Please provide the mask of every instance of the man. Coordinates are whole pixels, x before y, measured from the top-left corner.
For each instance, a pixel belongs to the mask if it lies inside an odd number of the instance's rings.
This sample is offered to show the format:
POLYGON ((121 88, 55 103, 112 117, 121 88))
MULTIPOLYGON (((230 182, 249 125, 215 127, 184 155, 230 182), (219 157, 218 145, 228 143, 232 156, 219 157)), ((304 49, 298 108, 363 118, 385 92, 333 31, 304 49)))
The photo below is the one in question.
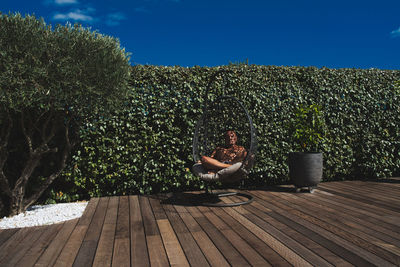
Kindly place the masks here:
POLYGON ((229 129, 225 134, 225 147, 217 147, 212 153, 210 157, 206 156, 202 156, 201 159, 202 166, 210 172, 212 173, 221 169, 227 168, 233 164, 238 162, 242 162, 245 158, 247 154, 246 148, 237 145, 237 136, 235 132, 229 129))

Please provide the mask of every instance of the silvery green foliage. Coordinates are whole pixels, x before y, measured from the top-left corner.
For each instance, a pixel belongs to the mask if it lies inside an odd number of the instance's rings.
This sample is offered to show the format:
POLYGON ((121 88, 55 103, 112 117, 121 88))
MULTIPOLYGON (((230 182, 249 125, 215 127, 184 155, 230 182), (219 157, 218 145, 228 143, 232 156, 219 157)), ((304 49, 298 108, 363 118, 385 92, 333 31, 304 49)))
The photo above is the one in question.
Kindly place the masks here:
POLYGON ((4 15, 0 16, 0 54, 1 58, 0 73, 0 104, 8 109, 19 110, 30 107, 46 109, 73 110, 76 115, 89 114, 104 106, 114 106, 126 93, 126 87, 129 75, 129 55, 120 47, 119 42, 116 38, 104 35, 78 25, 58 25, 53 29, 42 20, 30 15, 23 17, 19 14, 4 15))
POLYGON ((120 107, 121 102, 127 95, 127 86, 130 73, 129 56, 120 46, 117 39, 94 32, 79 25, 58 25, 53 28, 41 19, 28 15, 24 17, 19 14, 0 14, 0 190, 0 198, 3 208, 8 205, 12 213, 20 212, 33 203, 47 187, 59 174, 65 166, 71 150, 77 141, 79 127, 84 123, 89 123, 93 117, 120 107))

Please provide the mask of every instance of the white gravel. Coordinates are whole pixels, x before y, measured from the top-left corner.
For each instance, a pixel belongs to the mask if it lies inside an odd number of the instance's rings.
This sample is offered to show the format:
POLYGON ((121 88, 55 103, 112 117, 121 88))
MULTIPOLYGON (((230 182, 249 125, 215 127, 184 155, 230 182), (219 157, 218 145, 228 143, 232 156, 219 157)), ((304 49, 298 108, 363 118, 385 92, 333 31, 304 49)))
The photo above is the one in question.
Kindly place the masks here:
POLYGON ((0 229, 20 228, 44 225, 48 225, 65 221, 81 217, 86 207, 88 202, 76 202, 72 203, 65 203, 45 205, 37 205, 29 207, 27 211, 19 214, 12 217, 5 217, 0 220, 0 229))

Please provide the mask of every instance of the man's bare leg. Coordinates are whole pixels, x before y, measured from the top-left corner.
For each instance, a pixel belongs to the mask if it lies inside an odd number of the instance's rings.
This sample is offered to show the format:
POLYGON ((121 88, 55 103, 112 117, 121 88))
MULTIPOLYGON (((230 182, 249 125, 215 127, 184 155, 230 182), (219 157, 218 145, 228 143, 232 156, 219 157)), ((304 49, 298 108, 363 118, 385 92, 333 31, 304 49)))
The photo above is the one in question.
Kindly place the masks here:
POLYGON ((202 156, 201 161, 203 167, 209 170, 218 170, 226 168, 231 166, 231 164, 229 164, 223 163, 213 158, 206 156, 202 156))

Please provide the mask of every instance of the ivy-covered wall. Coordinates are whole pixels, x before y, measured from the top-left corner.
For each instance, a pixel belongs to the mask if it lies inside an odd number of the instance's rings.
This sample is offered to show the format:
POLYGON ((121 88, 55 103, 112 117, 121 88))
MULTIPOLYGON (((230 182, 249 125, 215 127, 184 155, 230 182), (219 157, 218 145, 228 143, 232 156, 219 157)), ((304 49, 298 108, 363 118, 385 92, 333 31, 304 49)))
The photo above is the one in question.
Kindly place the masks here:
POLYGON ((125 108, 110 118, 99 118, 98 124, 90 124, 81 132, 82 142, 76 151, 69 169, 64 174, 64 178, 74 183, 85 194, 96 196, 118 194, 151 193, 162 191, 197 189, 202 187, 202 182, 191 174, 192 158, 192 140, 196 122, 202 111, 204 94, 211 78, 216 72, 227 70, 213 82, 209 98, 222 94, 234 95, 247 107, 257 131, 259 145, 256 165, 246 183, 247 186, 288 182, 287 155, 295 147, 288 132, 288 125, 298 104, 320 104, 323 108, 328 131, 323 147, 324 157, 324 180, 365 179, 398 175, 400 168, 400 93, 394 88, 395 81, 400 80, 400 71, 316 68, 312 67, 285 67, 246 65, 241 64, 213 68, 203 67, 182 68, 178 67, 133 66, 131 78, 131 99, 125 108))

